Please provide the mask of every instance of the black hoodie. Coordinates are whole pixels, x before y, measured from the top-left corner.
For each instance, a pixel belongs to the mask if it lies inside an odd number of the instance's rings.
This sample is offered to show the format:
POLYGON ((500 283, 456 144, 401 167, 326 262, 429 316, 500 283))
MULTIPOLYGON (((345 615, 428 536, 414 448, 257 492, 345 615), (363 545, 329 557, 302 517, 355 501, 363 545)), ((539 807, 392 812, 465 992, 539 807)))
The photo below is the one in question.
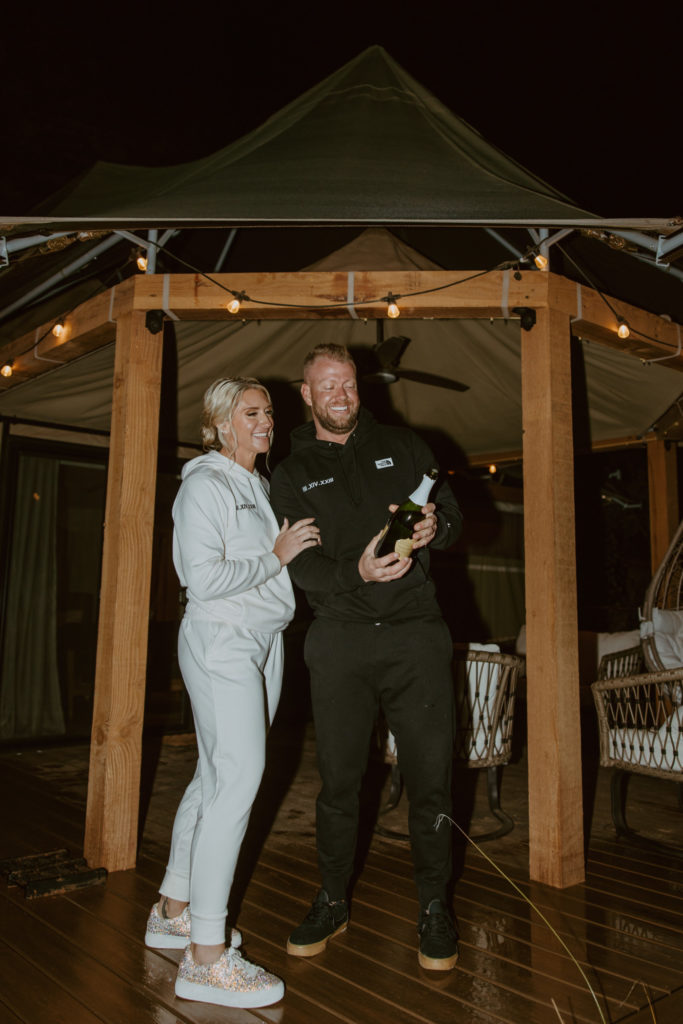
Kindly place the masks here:
MULTIPOLYGON (((286 517, 290 523, 313 515, 321 532, 321 546, 304 550, 288 566, 292 580, 304 590, 316 616, 363 622, 398 621, 440 616, 433 583, 429 575, 429 556, 425 548, 418 550, 413 565, 403 578, 385 583, 363 581, 358 570, 358 560, 372 537, 379 532, 389 516, 388 505, 406 500, 420 482, 424 473, 437 464, 428 446, 411 429, 379 425, 368 411, 361 408, 357 426, 345 444, 316 439, 314 422, 309 422, 292 431, 292 453, 274 469, 271 484, 271 502, 280 522, 286 517)), ((431 498, 437 505, 437 531, 431 546, 443 549, 451 546, 459 535, 463 516, 448 485, 444 483, 431 498)))

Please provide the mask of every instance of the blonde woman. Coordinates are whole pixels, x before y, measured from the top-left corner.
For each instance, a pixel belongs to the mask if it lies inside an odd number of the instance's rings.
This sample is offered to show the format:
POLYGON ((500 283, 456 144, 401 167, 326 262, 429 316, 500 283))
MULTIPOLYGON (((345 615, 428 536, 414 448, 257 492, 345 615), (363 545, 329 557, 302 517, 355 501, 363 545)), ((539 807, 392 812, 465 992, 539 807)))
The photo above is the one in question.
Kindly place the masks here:
POLYGON ((268 456, 273 434, 273 409, 267 389, 254 378, 231 378, 214 381, 204 396, 202 438, 206 452, 183 466, 182 481, 174 506, 174 562, 181 584, 187 588, 187 606, 180 628, 178 650, 180 668, 192 705, 198 748, 197 770, 179 805, 174 824, 170 857, 157 904, 150 913, 145 940, 148 946, 185 948, 174 990, 180 997, 228 1006, 257 1007, 277 1002, 284 994, 283 981, 243 958, 238 948, 242 937, 234 930, 226 948, 225 933, 228 900, 239 851, 264 769, 266 732, 274 716, 280 695, 283 661, 282 633, 294 614, 294 597, 286 565, 301 551, 320 542, 312 517, 279 528, 270 506, 268 485, 255 466, 258 458, 268 456))

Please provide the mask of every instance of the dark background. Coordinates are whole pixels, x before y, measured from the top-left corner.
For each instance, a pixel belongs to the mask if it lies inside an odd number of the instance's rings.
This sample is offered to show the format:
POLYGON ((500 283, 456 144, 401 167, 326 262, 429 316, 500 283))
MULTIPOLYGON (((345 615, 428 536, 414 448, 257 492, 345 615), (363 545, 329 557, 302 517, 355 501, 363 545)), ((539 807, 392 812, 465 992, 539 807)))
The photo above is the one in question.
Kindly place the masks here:
POLYGON ((82 11, 76 6, 13 4, 2 18, 2 129, 0 133, 0 217, 22 214, 99 159, 144 165, 170 164, 198 158, 229 144, 372 44, 378 44, 453 111, 509 155, 586 208, 604 216, 675 216, 681 213, 678 161, 678 18, 660 5, 641 5, 636 21, 622 5, 477 5, 475 9, 428 1, 412 5, 295 3, 209 6, 187 4, 174 13, 169 5, 90 5, 82 11))

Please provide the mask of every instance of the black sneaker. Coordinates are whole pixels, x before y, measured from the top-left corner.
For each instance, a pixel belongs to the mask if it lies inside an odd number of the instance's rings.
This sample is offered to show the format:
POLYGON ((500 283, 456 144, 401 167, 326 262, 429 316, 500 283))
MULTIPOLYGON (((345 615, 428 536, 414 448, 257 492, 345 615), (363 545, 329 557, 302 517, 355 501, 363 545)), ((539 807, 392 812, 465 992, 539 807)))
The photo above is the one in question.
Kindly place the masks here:
POLYGON ((425 911, 421 912, 418 925, 419 941, 418 961, 421 967, 431 970, 451 970, 458 959, 458 934, 449 912, 441 900, 433 899, 425 911))
POLYGON ((348 908, 346 900, 330 901, 326 891, 321 889, 304 921, 291 933, 287 945, 287 952, 293 956, 310 957, 323 951, 329 939, 346 930, 348 919, 348 908))

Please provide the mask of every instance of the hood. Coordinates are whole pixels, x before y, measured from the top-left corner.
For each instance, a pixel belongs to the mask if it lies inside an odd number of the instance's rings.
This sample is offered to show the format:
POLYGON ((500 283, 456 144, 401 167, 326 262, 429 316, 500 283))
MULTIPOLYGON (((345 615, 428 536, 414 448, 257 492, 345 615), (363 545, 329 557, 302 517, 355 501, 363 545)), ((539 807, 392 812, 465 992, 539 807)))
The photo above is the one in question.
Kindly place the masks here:
POLYGON ((261 476, 256 469, 252 474, 233 460, 222 455, 215 449, 187 461, 181 468, 181 478, 184 482, 190 475, 208 470, 213 472, 245 474, 249 477, 257 477, 261 476))

